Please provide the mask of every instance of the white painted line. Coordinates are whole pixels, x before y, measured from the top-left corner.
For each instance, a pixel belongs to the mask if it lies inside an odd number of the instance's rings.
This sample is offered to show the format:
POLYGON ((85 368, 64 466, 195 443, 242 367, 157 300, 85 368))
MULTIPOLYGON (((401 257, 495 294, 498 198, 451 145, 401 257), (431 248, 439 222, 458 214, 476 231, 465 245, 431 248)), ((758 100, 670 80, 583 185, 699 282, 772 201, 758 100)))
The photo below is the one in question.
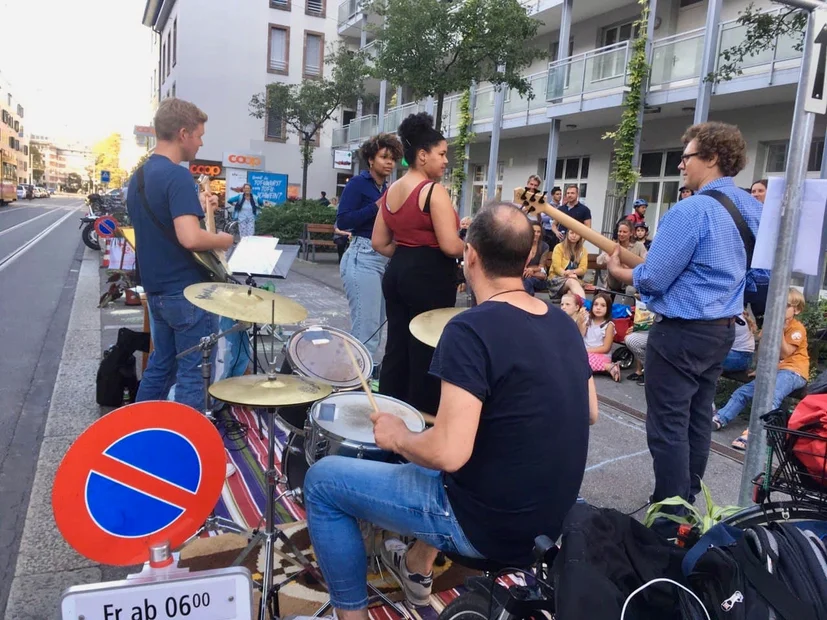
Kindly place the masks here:
POLYGON ((588 472, 602 467, 608 465, 621 461, 650 453, 648 449, 633 453, 620 456, 592 465, 586 468, 585 471, 588 472))
POLYGON ((58 221, 51 225, 29 241, 5 257, 0 260, 0 272, 1 272, 23 254, 30 249, 50 232, 56 228, 67 219, 74 216, 75 212, 69 212, 58 221))
POLYGON ((47 212, 30 219, 4 230, 0 231, 0 236, 10 232, 25 225, 47 216, 53 214, 53 211, 47 211, 47 212))
POLYGON ((12 207, 5 208, 1 210, 0 209, 0 214, 7 213, 15 212, 20 210, 33 208, 37 208, 37 206, 35 205, 24 205, 26 206, 12 207))

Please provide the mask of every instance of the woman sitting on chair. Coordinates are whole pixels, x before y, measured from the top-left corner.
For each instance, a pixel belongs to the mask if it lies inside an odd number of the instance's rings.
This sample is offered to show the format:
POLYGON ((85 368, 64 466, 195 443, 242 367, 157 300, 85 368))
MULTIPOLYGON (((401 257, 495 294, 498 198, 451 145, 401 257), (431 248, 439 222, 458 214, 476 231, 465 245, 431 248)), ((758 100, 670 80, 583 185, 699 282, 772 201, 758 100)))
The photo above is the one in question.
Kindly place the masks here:
POLYGON ((555 300, 561 299, 564 294, 568 292, 578 295, 582 300, 586 296, 581 281, 588 267, 588 254, 584 247, 584 239, 577 233, 572 230, 568 230, 562 243, 555 246, 551 256, 550 277, 547 288, 550 299, 555 300))

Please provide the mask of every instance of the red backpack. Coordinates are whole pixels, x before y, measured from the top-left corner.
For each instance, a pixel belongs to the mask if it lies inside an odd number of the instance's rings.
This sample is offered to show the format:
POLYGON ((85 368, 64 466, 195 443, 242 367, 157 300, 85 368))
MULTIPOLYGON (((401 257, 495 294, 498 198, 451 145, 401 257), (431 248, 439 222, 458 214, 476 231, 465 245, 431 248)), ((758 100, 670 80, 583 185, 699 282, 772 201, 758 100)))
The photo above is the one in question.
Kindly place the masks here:
POLYGON ((789 429, 799 431, 818 436, 820 439, 805 437, 798 437, 795 441, 792 451, 796 458, 812 476, 813 480, 822 484, 827 483, 827 394, 813 394, 806 397, 797 405, 790 418, 787 425, 789 429))

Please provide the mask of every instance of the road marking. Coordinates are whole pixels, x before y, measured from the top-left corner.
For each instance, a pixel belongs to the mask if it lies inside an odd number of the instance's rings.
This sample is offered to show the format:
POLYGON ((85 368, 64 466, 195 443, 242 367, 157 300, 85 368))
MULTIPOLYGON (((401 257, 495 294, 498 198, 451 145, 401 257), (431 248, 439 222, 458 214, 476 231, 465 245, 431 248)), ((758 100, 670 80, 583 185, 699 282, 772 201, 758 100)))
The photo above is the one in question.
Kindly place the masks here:
POLYGON ((588 467, 585 469, 585 473, 620 461, 625 460, 639 456, 650 453, 648 449, 641 451, 616 457, 606 460, 588 467))
POLYGON ((0 231, 0 236, 10 232, 25 225, 52 214, 54 212, 50 210, 42 214, 30 219, 4 230, 0 231))
POLYGON ((0 260, 0 272, 1 272, 48 234, 69 218, 74 216, 75 212, 70 212, 30 240, 5 257, 0 260))
POLYGON ((27 206, 13 207, 9 207, 0 211, 0 214, 7 213, 15 212, 19 210, 34 208, 39 208, 35 205, 25 205, 27 206))

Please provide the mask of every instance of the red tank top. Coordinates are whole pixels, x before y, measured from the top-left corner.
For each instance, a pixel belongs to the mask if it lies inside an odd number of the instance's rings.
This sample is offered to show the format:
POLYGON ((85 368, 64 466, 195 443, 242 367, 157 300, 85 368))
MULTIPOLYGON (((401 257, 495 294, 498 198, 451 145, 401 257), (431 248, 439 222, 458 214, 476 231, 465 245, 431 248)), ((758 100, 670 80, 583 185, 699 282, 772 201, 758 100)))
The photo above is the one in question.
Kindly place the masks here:
MULTIPOLYGON (((419 195, 425 186, 434 182, 426 180, 418 184, 396 212, 392 212, 387 205, 387 191, 380 199, 384 220, 393 233, 394 239, 398 245, 409 247, 430 247, 435 248, 439 247, 430 213, 419 208, 419 195)), ((455 211, 456 225, 459 229, 459 218, 455 211)))

